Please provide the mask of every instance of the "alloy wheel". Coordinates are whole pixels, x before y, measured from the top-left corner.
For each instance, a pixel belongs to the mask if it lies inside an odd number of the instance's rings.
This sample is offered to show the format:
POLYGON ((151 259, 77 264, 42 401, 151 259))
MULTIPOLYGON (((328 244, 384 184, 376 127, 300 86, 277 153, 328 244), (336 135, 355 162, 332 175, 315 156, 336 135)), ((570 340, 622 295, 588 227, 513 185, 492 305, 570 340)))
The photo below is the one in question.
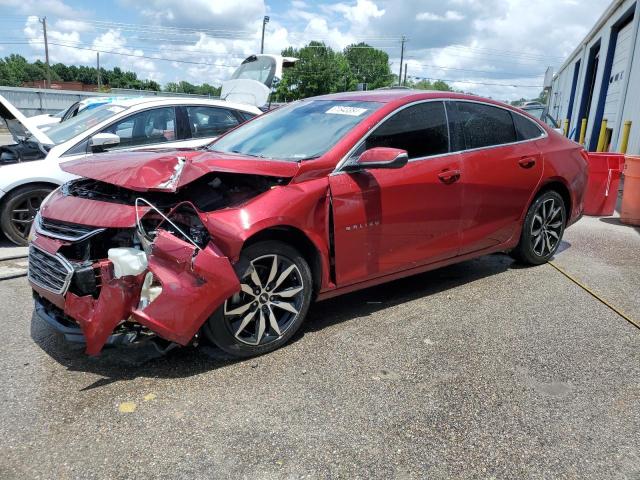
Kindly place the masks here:
POLYGON ((556 205, 555 198, 548 198, 541 202, 535 214, 531 223, 531 243, 533 252, 540 257, 548 255, 555 251, 560 241, 564 222, 564 213, 562 205, 556 205))
POLYGON ((12 227, 17 235, 25 239, 26 239, 28 235, 36 215, 42 202, 50 192, 45 191, 34 191, 21 199, 13 207, 10 213, 10 222, 12 227))
POLYGON ((241 342, 251 345, 262 345, 279 339, 294 322, 302 308, 304 301, 304 286, 301 273, 296 264, 283 255, 270 254, 261 256, 251 261, 249 267, 241 279, 241 290, 225 302, 223 311, 225 320, 235 338, 241 342))

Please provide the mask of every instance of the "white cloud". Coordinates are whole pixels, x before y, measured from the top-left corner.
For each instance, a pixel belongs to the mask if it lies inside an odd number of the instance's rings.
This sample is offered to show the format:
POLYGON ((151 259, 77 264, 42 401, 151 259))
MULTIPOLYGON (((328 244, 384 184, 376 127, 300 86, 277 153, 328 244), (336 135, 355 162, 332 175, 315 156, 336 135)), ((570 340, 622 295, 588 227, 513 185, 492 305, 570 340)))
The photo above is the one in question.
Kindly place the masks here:
POLYGON ((465 18, 463 15, 456 11, 447 10, 444 15, 440 15, 429 12, 422 12, 417 14, 416 19, 420 21, 459 21, 465 18))
POLYGON ((47 15, 66 16, 73 18, 78 16, 79 12, 74 9, 60 0, 1 0, 0 5, 3 7, 10 7, 13 11, 13 13, 19 13, 29 15, 36 15, 43 16, 47 15))
POLYGON ((68 19, 59 19, 54 22, 53 27, 58 30, 65 31, 85 32, 93 30, 93 26, 85 21, 74 20, 68 19))
MULTIPOLYGON (((196 65, 107 54, 101 54, 102 63, 109 67, 117 65, 136 72, 140 78, 153 78, 168 81, 187 80, 193 83, 218 83, 226 78, 245 56, 259 51, 263 14, 271 16, 265 34, 265 52, 278 53, 287 46, 301 47, 312 40, 321 40, 337 50, 361 40, 389 52, 393 72, 398 72, 401 35, 407 36, 405 56, 410 77, 450 79, 457 88, 500 99, 509 99, 537 95, 542 74, 548 65, 557 65, 572 51, 606 7, 608 0, 538 0, 532 3, 515 0, 335 0, 323 4, 302 0, 291 0, 283 5, 256 0, 231 1, 207 0, 147 0, 143 3, 130 0, 117 0, 119 9, 131 15, 130 23, 145 23, 150 27, 143 32, 125 30, 95 30, 90 13, 78 11, 60 0, 0 0, 0 10, 6 6, 22 14, 50 15, 49 34, 51 43, 72 44, 129 54, 177 59, 212 65, 196 65), (166 27, 196 29, 202 33, 186 35, 166 27), (520 89, 509 85, 537 85, 520 89)), ((95 52, 51 45, 50 53, 53 61, 94 65, 95 52)), ((43 59, 42 31, 36 16, 28 20, 24 29, 33 55, 43 59)))
POLYGON ((335 11, 339 12, 356 28, 368 25, 370 19, 382 17, 385 13, 385 9, 380 9, 375 3, 370 0, 357 0, 354 6, 343 3, 338 3, 329 7, 335 11))

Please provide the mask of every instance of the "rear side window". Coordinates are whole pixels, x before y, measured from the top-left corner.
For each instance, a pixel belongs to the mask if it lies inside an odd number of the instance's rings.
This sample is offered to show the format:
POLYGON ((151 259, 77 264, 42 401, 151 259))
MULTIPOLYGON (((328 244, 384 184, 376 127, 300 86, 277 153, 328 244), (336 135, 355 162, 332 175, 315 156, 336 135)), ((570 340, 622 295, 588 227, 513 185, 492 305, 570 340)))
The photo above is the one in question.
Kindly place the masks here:
POLYGON ((230 110, 222 108, 205 106, 187 106, 187 113, 192 135, 193 138, 216 137, 235 127, 240 123, 237 117, 230 110))
POLYGON ((377 147, 391 147, 406 150, 410 159, 446 153, 449 151, 449 143, 446 116, 443 102, 425 102, 405 108, 388 119, 373 132, 365 141, 366 145, 362 150, 377 147))
POLYGON ((242 111, 238 110, 237 113, 242 117, 243 121, 247 121, 255 117, 256 115, 256 114, 244 111, 242 111))
POLYGON ((488 105, 470 102, 455 102, 457 109, 457 121, 461 124, 466 149, 472 149, 493 146, 515 142, 517 138, 513 120, 509 111, 501 108, 488 105))
POLYGON ((518 141, 528 140, 538 138, 542 136, 543 132, 541 128, 536 124, 532 121, 514 112, 511 112, 514 122, 518 141))

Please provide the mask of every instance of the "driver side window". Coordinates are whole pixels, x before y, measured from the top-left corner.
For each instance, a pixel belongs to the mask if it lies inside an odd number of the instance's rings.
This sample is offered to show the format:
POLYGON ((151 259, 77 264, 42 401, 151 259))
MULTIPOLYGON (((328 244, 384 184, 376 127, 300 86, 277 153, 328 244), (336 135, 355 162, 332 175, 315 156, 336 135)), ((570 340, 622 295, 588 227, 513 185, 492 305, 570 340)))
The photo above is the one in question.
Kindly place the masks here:
POLYGON ((418 158, 447 153, 449 149, 449 140, 446 116, 443 103, 439 101, 421 103, 404 108, 385 121, 376 129, 369 136, 357 150, 354 156, 359 156, 363 151, 377 147, 391 147, 406 150, 410 159, 418 158))
POLYGON ((176 129, 175 112, 174 107, 162 107, 143 111, 129 116, 106 128, 101 132, 117 134, 120 138, 120 143, 117 148, 124 148, 145 145, 157 144, 176 140, 176 129))

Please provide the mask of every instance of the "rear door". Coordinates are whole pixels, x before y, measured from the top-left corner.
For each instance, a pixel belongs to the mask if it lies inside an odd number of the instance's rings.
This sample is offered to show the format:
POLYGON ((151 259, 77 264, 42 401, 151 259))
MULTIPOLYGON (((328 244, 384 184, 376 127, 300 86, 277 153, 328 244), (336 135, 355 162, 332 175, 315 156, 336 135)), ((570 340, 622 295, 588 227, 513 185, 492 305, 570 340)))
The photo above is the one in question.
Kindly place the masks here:
POLYGON ((217 137, 234 128, 244 121, 234 110, 219 107, 209 106, 185 106, 189 128, 190 139, 189 144, 194 147, 208 144, 217 137))
POLYGON ((338 285, 342 286, 455 256, 459 246, 459 229, 462 189, 459 179, 460 162, 458 154, 450 154, 447 122, 443 102, 430 100, 403 108, 377 126, 355 150, 351 158, 357 158, 364 150, 376 147, 392 147, 407 150, 410 160, 405 167, 395 170, 373 169, 349 173, 341 172, 329 176, 333 211, 336 277, 338 285))
POLYGON ((461 225, 462 234, 460 254, 470 253, 504 243, 516 233, 520 218, 541 178, 543 168, 541 155, 534 139, 542 137, 545 133, 536 123, 517 113, 492 105, 468 101, 454 101, 447 104, 449 119, 455 124, 455 142, 461 150, 464 178, 463 205, 461 225))

